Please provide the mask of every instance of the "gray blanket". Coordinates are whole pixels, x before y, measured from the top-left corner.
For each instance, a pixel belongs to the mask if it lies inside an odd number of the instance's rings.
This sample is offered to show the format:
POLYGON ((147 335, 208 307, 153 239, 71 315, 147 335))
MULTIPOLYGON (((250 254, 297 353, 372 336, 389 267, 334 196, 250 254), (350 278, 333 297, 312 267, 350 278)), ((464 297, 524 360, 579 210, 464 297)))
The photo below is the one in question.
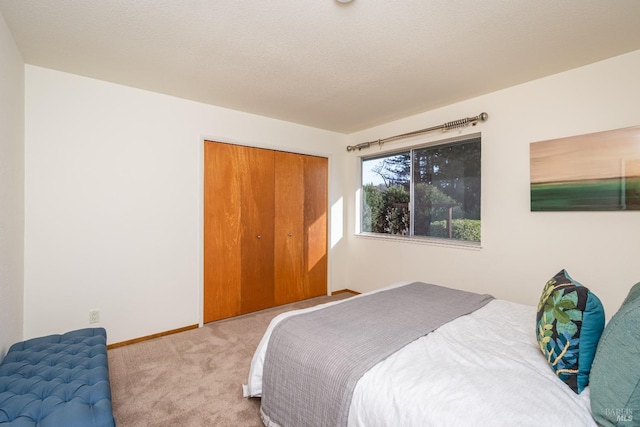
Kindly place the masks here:
POLYGON ((265 425, 289 427, 321 427, 346 426, 353 391, 359 378, 373 366, 409 343, 458 317, 472 312, 488 303, 493 297, 418 282, 354 299, 319 310, 286 318, 274 328, 266 351, 263 374, 261 413, 265 425))

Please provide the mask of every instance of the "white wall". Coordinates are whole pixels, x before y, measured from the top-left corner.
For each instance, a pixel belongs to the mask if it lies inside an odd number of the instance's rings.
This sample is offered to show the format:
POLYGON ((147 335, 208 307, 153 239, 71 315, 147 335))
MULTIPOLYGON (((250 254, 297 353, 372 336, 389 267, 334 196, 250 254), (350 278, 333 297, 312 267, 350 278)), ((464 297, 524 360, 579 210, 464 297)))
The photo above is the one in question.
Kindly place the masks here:
POLYGON ((10 345, 22 339, 23 333, 23 292, 24 288, 23 259, 24 225, 24 63, 5 22, 4 17, 0 13, 0 360, 3 358, 10 345))
MULTIPOLYGON (((449 106, 347 136, 31 66, 26 66, 25 121, 25 269, 24 338, 88 326, 88 310, 98 307, 111 344, 201 322, 202 137, 330 156, 331 246, 329 276, 330 289, 372 290, 399 280, 419 280, 494 294, 498 297, 535 305, 545 281, 563 267, 599 295, 611 317, 631 285, 640 280, 635 266, 640 225, 640 212, 531 213, 529 209, 529 142, 637 125, 640 125, 640 82, 640 51, 449 106), (346 146, 482 113, 489 113, 489 122, 458 132, 428 134, 419 140, 432 140, 480 131, 483 138, 482 248, 476 250, 370 239, 355 236, 358 156, 376 152, 378 148, 347 154, 346 146)), ((416 142, 409 140, 386 145, 382 152, 416 142)))
MULTIPOLYGON (((100 309, 101 325, 107 329, 109 344, 200 323, 202 308, 202 139, 207 138, 328 156, 330 160, 330 204, 340 203, 343 192, 344 150, 347 136, 311 128, 32 66, 26 66, 25 187, 25 336, 29 337, 87 327, 89 309, 100 309)), ((329 274, 330 288, 344 289, 346 243, 334 232, 329 274)), ((334 209, 331 228, 342 230, 343 213, 334 209)))
MULTIPOLYGON (((564 267, 574 278, 591 288, 604 302, 608 317, 614 314, 630 287, 640 280, 640 271, 637 266, 640 246, 640 212, 530 212, 529 193, 529 143, 537 141, 640 125, 640 50, 629 54, 521 85, 350 135, 350 144, 373 140, 487 112, 488 121, 460 132, 432 133, 418 139, 430 141, 482 131, 482 249, 475 250, 375 240, 355 236, 356 194, 358 183, 358 156, 378 152, 378 147, 352 153, 348 160, 348 229, 350 262, 349 275, 350 286, 360 291, 367 291, 400 280, 416 280, 491 293, 498 297, 533 305, 537 304, 544 282, 564 267)), ((415 139, 386 145, 382 152, 415 143, 415 139)))

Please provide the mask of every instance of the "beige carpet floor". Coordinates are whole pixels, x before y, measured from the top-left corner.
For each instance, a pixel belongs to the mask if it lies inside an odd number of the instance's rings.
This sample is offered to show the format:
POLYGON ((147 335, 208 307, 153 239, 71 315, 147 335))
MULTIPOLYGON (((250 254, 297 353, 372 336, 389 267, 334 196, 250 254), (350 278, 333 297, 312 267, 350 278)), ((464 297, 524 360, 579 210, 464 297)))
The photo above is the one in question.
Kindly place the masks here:
POLYGON ((242 384, 247 382, 250 361, 257 346, 271 319, 282 312, 353 296, 349 292, 329 297, 320 297, 216 322, 208 323, 204 327, 109 350, 108 355, 114 416, 118 427, 171 426, 262 427, 259 414, 260 399, 242 397, 242 384))

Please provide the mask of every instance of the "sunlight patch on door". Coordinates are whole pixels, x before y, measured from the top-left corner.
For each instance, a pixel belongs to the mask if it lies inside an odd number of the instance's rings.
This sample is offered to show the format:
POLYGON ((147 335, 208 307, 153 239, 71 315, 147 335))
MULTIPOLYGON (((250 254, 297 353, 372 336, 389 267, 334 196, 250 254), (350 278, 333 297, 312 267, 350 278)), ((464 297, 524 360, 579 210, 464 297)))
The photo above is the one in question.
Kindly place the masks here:
POLYGON ((308 271, 311 271, 319 261, 323 259, 326 255, 327 246, 326 243, 326 213, 324 213, 308 228, 308 257, 307 261, 308 271))

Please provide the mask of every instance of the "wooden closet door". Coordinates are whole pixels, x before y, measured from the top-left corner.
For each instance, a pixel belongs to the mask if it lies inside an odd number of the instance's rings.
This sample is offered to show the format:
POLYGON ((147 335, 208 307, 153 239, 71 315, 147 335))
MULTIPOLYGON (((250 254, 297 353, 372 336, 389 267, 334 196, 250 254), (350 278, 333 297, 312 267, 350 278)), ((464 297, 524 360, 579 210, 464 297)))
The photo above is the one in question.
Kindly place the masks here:
POLYGON ((242 147, 241 154, 241 160, 237 172, 242 183, 241 206, 240 210, 242 230, 241 239, 242 264, 241 283, 241 312, 246 313, 274 306, 274 203, 274 170, 275 152, 271 150, 246 147, 242 147))
POLYGON ((305 156, 286 152, 275 152, 275 244, 274 248, 275 258, 275 301, 277 306, 304 299, 306 286, 304 266, 305 240, 304 220, 305 200, 304 178, 305 156))
POLYGON ((204 168, 204 323, 325 294, 327 289, 327 192, 328 160, 323 158, 229 144, 205 141, 204 168))
POLYGON ((304 179, 304 218, 305 240, 304 268, 306 273, 305 282, 305 293, 304 298, 310 298, 327 294, 328 244, 328 217, 327 213, 328 205, 328 158, 312 156, 304 156, 304 179))
POLYGON ((241 147, 233 145, 206 141, 204 145, 204 269, 204 307, 203 322, 208 322, 241 314, 241 287, 242 273, 241 228, 240 216, 242 185, 241 176, 236 172, 242 160, 241 147))
POLYGON ((207 141, 205 145, 204 166, 204 309, 203 322, 209 322, 274 306, 274 259, 273 255, 274 187, 274 151, 207 141))
POLYGON ((328 160, 322 157, 282 152, 277 152, 275 166, 275 259, 275 304, 284 304, 326 294, 327 290, 327 212, 328 160))

